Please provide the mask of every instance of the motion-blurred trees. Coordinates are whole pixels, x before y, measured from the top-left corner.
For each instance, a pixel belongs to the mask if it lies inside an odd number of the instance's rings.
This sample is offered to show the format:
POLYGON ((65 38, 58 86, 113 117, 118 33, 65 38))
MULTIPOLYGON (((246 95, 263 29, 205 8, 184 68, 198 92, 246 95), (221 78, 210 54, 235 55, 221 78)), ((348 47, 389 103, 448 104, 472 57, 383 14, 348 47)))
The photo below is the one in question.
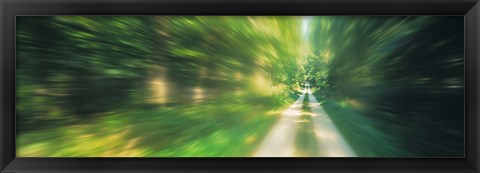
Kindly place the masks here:
POLYGON ((148 70, 148 66, 152 61, 153 44, 158 42, 152 39, 155 26, 151 18, 133 17, 73 17, 38 17, 18 18, 17 74, 18 104, 19 117, 27 119, 34 117, 41 119, 47 119, 55 113, 59 116, 69 116, 73 115, 83 117, 91 116, 97 113, 108 111, 128 103, 136 91, 148 70), (35 105, 40 105, 44 111, 36 110, 35 105), (33 102, 41 98, 44 102, 33 102))
POLYGON ((340 123, 352 125, 343 129, 361 136, 361 128, 373 131, 380 136, 371 135, 357 140, 364 143, 381 139, 392 145, 383 144, 376 154, 384 156, 429 156, 433 155, 462 156, 463 148, 463 90, 464 86, 463 69, 463 17, 393 16, 320 16, 314 17, 274 16, 55 16, 29 17, 17 17, 17 116, 20 130, 31 131, 37 128, 55 128, 57 124, 74 123, 90 120, 111 113, 133 109, 166 108, 205 104, 217 98, 228 98, 238 104, 242 102, 273 103, 268 106, 280 106, 294 100, 288 97, 306 80, 319 92, 323 103, 336 102, 344 110, 352 108, 366 121, 353 118, 344 118, 340 123))
POLYGON ((288 86, 299 80, 291 76, 296 73, 300 41, 297 35, 301 20, 293 20, 298 17, 188 17, 180 16, 158 17, 151 16, 125 17, 91 16, 64 16, 60 17, 20 17, 18 21, 17 78, 18 94, 17 107, 22 129, 28 129, 38 122, 74 118, 83 119, 121 108, 142 104, 153 103, 166 105, 185 104, 211 99, 222 94, 238 91, 255 92, 263 96, 277 97, 281 100, 289 94, 293 88, 277 86, 288 86))
POLYGON ((456 17, 389 17, 320 17, 312 19, 312 53, 315 64, 310 64, 311 75, 315 85, 328 95, 328 99, 346 103, 376 123, 376 130, 384 132, 386 136, 391 137, 390 142, 400 148, 395 155, 414 156, 428 156, 434 154, 439 154, 447 156, 455 155, 462 156, 463 148, 463 76, 463 19, 456 17), (431 143, 437 144, 432 147, 431 143))

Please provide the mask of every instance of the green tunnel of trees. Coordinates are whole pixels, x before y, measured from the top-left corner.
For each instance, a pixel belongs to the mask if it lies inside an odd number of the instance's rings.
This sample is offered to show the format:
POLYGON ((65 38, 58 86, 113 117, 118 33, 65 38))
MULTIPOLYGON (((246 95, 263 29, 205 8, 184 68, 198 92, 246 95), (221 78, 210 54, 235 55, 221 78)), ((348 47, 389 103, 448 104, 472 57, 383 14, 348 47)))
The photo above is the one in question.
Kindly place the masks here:
POLYGON ((361 156, 438 157, 463 156, 463 92, 464 86, 463 17, 433 17, 379 16, 375 17, 331 16, 304 17, 296 16, 270 17, 256 16, 89 16, 17 17, 17 129, 19 137, 17 143, 23 156, 111 156, 118 151, 124 151, 123 155, 136 156, 246 156, 252 151, 278 117, 275 111, 283 109, 295 100, 306 81, 310 83, 315 95, 354 150, 361 156), (90 147, 77 145, 79 140, 96 144, 90 147), (124 141, 114 145, 110 143, 116 140, 124 141))

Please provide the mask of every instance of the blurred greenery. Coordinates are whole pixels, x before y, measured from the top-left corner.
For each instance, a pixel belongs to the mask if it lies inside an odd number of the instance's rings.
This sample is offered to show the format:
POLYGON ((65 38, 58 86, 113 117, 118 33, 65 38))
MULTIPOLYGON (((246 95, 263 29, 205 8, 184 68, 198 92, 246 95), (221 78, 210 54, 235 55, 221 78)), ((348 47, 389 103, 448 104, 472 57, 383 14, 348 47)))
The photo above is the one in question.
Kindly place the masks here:
POLYGON ((322 105, 355 151, 361 156, 408 157, 463 157, 464 145, 464 57, 463 18, 450 16, 436 17, 421 16, 413 17, 400 16, 376 17, 345 17, 320 17, 312 19, 312 53, 309 57, 309 79, 313 86, 319 90, 314 95, 322 100, 322 105))
POLYGON ((248 156, 276 120, 277 110, 287 106, 297 98, 294 84, 300 80, 290 77, 298 67, 296 53, 301 41, 296 36, 299 17, 120 17, 95 16, 63 16, 59 17, 18 17, 17 80, 18 156, 248 156))
MULTIPOLYGON (((464 90, 463 18, 458 16, 272 16, 17 16, 17 69, 16 73, 17 157, 68 157, 242 157, 251 156, 285 109, 297 99, 306 82, 310 84, 315 96, 359 157, 462 157, 464 149, 463 120, 464 90)), ((319 149, 312 131, 308 93, 302 105, 302 111, 295 140, 299 156, 310 156, 319 149)))

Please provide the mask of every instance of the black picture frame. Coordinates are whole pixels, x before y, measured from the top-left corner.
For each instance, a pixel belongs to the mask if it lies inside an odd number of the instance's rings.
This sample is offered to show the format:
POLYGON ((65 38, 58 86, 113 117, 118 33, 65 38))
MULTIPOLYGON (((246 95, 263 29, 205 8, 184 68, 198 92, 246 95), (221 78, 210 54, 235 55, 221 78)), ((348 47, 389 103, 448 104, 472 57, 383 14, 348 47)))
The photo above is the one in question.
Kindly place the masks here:
POLYGON ((329 172, 470 172, 478 172, 480 163, 479 157, 480 153, 479 134, 479 79, 478 70, 480 66, 480 51, 479 47, 480 33, 480 4, 478 0, 274 0, 132 0, 0 0, 1 35, 0 82, 0 169, 2 173, 13 172, 178 172, 186 173, 193 172, 329 172), (15 17, 20 15, 465 15, 465 132, 466 138, 464 158, 302 158, 15 158, 15 17))

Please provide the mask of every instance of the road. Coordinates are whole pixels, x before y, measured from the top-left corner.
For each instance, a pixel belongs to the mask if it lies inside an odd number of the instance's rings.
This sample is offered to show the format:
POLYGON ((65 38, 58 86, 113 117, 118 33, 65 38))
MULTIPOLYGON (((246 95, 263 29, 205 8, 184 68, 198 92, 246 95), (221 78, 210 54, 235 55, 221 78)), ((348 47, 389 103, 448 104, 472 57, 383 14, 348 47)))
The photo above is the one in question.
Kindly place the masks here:
POLYGON ((297 129, 299 128, 300 117, 303 115, 310 115, 313 125, 313 136, 316 140, 318 145, 318 150, 310 150, 319 152, 315 153, 310 153, 315 157, 355 157, 356 155, 349 145, 345 140, 331 120, 329 116, 318 102, 307 85, 307 87, 303 90, 302 94, 289 108, 282 112, 280 119, 272 128, 262 142, 253 156, 256 157, 298 157, 296 151, 300 149, 295 144, 295 137, 297 133, 297 129), (304 101, 306 93, 308 96, 308 103, 311 109, 311 112, 302 112, 302 102, 304 101))
POLYGON ((273 127, 267 135, 254 155, 254 157, 289 157, 293 156, 295 151, 294 140, 296 134, 297 128, 297 123, 302 113, 301 110, 302 103, 305 97, 306 89, 304 89, 302 94, 287 110, 283 111, 280 119, 273 127))

